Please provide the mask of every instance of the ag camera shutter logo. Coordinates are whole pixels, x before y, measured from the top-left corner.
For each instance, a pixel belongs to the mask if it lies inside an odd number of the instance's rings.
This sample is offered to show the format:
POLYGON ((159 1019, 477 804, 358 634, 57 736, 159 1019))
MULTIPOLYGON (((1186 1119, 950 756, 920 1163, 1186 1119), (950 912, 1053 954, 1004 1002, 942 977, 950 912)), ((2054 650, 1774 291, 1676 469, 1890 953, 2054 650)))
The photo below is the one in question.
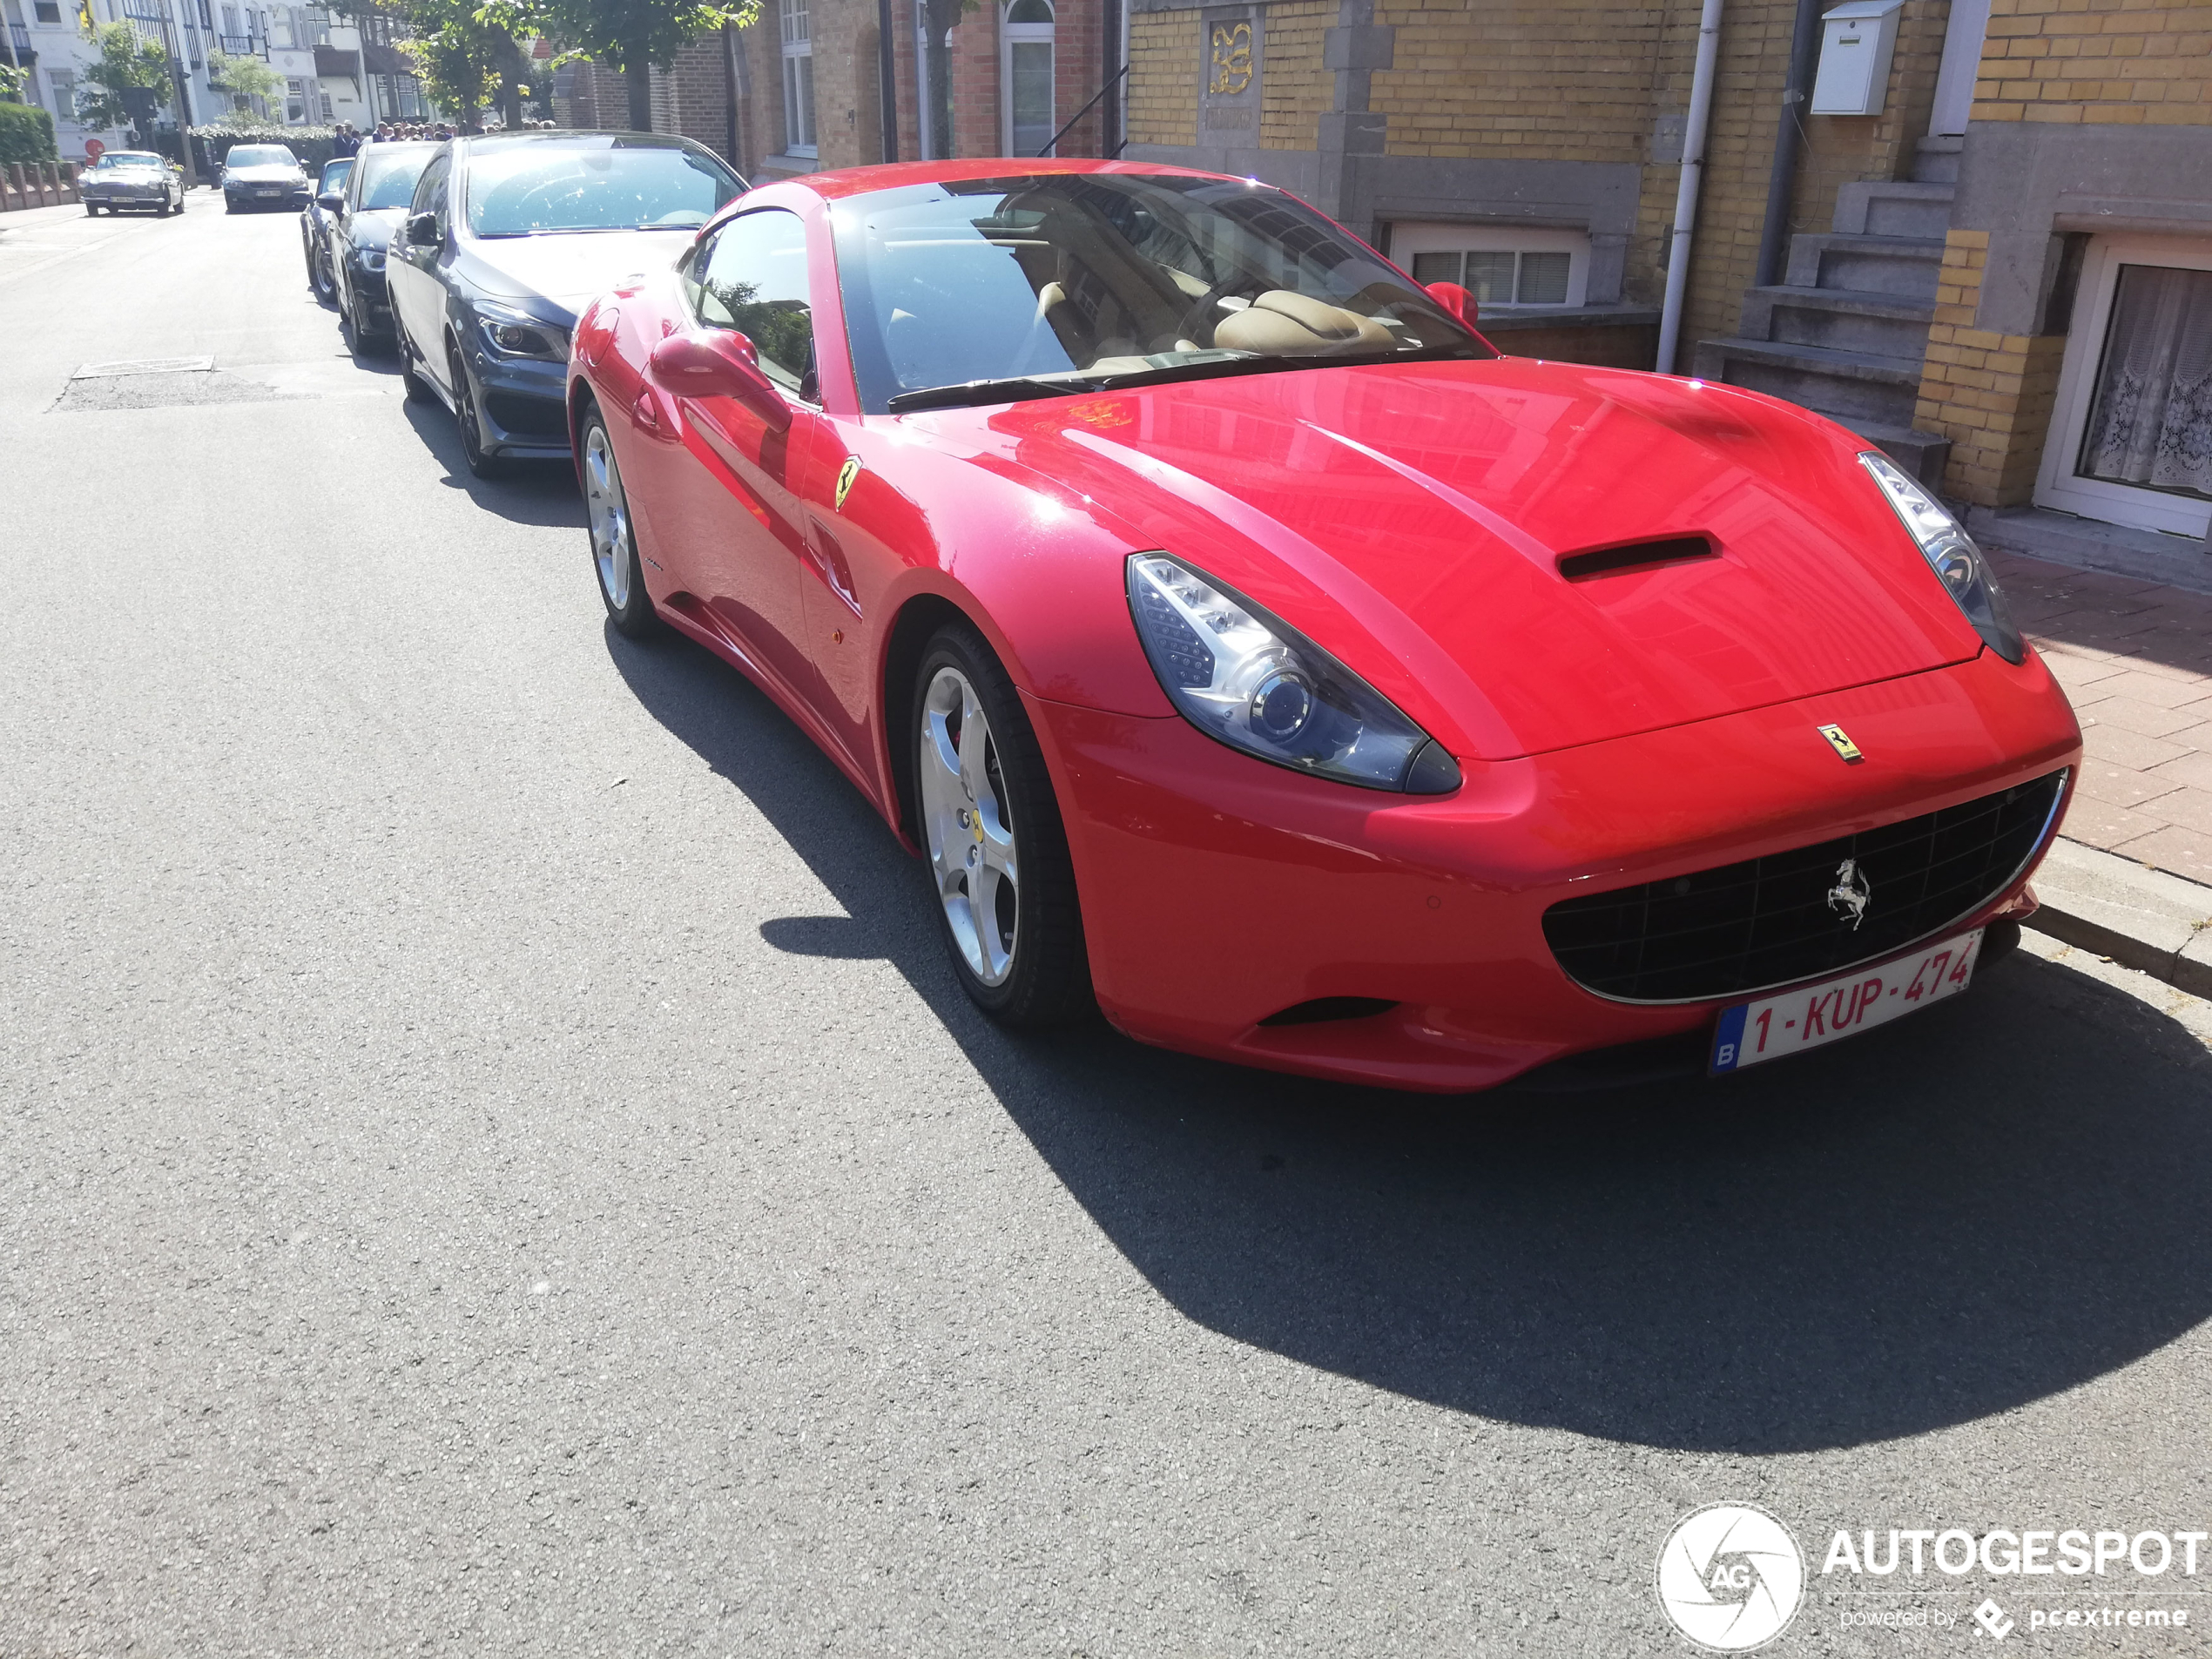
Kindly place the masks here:
POLYGON ((1763 1509, 1741 1504, 1714 1504, 1687 1515, 1672 1530, 1661 1551, 1656 1571, 1657 1597, 1668 1618, 1684 1636, 1703 1648, 1716 1652, 1743 1652, 1765 1645, 1786 1629, 1802 1603, 1805 1566, 1797 1545, 1784 1525, 1763 1509))

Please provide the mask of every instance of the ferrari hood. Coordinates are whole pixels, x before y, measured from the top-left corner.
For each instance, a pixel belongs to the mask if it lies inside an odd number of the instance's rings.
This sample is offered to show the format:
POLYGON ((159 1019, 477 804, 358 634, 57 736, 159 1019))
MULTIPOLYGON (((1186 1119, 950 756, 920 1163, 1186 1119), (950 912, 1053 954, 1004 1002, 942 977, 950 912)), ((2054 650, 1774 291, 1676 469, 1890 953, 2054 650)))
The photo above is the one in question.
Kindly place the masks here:
POLYGON ((1748 394, 1643 374, 1507 359, 1485 362, 1313 369, 1165 386, 1114 396, 1033 401, 988 417, 1025 467, 1082 493, 1123 521, 1136 540, 1199 567, 1306 631, 1415 715, 1456 727, 1464 752, 1489 760, 1573 746, 1908 675, 1974 657, 1981 644, 1854 457, 1863 444, 1821 420, 1748 394))
POLYGON ((664 230, 539 233, 523 236, 471 239, 469 246, 475 280, 487 292, 522 298, 542 295, 574 316, 630 274, 664 268, 672 264, 691 245, 691 233, 664 230))

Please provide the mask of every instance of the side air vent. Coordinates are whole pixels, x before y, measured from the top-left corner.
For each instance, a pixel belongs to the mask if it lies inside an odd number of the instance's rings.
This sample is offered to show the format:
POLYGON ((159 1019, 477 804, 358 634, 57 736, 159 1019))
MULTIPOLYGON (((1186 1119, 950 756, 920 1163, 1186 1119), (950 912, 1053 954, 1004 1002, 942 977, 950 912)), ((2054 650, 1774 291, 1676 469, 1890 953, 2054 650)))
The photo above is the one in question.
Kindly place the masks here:
POLYGON ((1273 1028, 1357 1020, 1377 1015, 1398 1006, 1394 1001, 1359 996, 1339 996, 1313 999, 1288 1007, 1258 1022, 1261 1027, 1273 1028))
POLYGON ((1556 563, 1561 574, 1571 582, 1620 572, 1717 557, 1717 549, 1704 536, 1686 536, 1633 543, 1562 555, 1556 563))

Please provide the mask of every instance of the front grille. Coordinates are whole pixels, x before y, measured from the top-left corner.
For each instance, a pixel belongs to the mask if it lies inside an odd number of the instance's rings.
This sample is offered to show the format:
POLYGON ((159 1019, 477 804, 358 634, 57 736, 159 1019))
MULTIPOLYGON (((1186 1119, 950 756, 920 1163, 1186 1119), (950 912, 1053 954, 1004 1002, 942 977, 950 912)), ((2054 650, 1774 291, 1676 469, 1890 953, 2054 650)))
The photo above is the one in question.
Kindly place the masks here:
POLYGON ((1546 938, 1561 967, 1576 982, 1602 995, 1625 1001, 1663 1002, 1715 1000, 1834 974, 1897 952, 1967 915, 2003 892, 2040 844, 2067 780, 2064 769, 2045 778, 1938 812, 1809 846, 1688 875, 1567 900, 1549 907, 1543 919, 1546 938), (1867 901, 1855 927, 1848 898, 1834 898, 1848 860, 1867 901))

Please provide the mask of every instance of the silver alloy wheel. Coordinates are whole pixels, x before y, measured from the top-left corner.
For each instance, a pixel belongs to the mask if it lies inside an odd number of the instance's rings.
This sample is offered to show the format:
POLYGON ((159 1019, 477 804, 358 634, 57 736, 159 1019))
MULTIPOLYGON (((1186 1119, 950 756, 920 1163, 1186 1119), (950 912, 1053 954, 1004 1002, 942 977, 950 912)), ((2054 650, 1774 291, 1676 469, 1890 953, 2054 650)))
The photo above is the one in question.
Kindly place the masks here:
POLYGON ((972 685, 957 669, 940 668, 926 692, 918 747, 922 813, 934 878, 954 940, 973 974, 988 987, 1003 984, 1013 968, 1019 925, 1019 873, 1013 830, 1005 805, 1002 770, 993 735, 972 685))
POLYGON ((627 608, 630 594, 629 529, 625 498, 618 470, 604 426, 594 423, 587 435, 583 470, 591 543, 598 578, 610 604, 617 611, 627 608))

